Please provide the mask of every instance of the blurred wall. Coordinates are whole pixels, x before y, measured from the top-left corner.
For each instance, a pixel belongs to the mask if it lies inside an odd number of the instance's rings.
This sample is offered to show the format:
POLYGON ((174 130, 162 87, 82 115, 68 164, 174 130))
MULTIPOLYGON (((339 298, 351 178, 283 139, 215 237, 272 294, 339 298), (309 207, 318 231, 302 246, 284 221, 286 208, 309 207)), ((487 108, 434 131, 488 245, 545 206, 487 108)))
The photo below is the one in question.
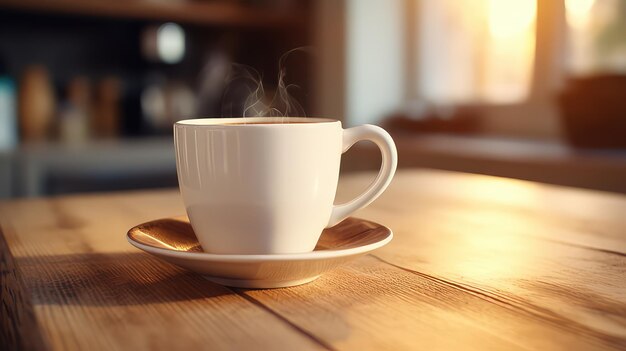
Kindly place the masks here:
POLYGON ((347 88, 346 113, 348 125, 356 125, 368 123, 378 123, 383 117, 392 113, 404 104, 405 98, 405 79, 413 79, 406 75, 404 36, 406 32, 404 18, 405 0, 390 0, 386 1, 372 0, 347 0, 346 27, 346 62, 347 88))
POLYGON ((342 119, 346 125, 355 125, 367 123, 377 123, 401 106, 405 99, 406 72, 405 53, 404 0, 379 1, 375 0, 323 0, 315 2, 316 21, 314 27, 314 42, 318 55, 318 62, 316 68, 316 114, 342 119))
POLYGON ((346 3, 342 0, 320 0, 313 2, 313 10, 312 39, 316 57, 314 61, 314 78, 313 82, 314 96, 312 115, 335 118, 345 122, 345 110, 346 88, 345 64, 346 56, 345 47, 346 43, 345 30, 346 3))

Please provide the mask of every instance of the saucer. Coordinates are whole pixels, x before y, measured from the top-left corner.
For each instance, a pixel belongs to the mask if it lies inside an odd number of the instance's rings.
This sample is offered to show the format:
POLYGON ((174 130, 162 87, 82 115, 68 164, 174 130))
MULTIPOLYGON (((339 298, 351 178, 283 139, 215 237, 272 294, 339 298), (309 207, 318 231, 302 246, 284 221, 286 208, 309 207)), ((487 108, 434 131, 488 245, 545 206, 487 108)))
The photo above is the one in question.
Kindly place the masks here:
POLYGON ((214 254, 203 252, 187 217, 174 217, 151 221, 131 228, 127 234, 128 241, 134 246, 173 264, 195 272, 214 282, 227 286, 249 288, 277 288, 293 286, 311 282, 324 273, 354 258, 386 245, 393 237, 392 231, 385 226, 366 220, 350 217, 334 227, 324 230, 314 251, 294 254, 255 254, 249 255, 227 254, 214 254))

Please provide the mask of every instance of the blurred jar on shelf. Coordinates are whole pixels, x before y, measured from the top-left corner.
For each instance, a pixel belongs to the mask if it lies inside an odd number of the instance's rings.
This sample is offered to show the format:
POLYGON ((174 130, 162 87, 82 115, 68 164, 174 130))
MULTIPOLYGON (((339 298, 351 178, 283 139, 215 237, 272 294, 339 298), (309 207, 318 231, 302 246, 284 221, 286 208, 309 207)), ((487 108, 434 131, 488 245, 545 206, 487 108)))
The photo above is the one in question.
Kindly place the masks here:
POLYGON ((121 108, 120 110, 122 84, 120 78, 113 76, 109 76, 101 79, 96 88, 93 119, 91 127, 94 136, 102 138, 110 138, 117 137, 120 132, 121 108))
POLYGON ((47 69, 40 65, 26 67, 21 77, 19 85, 18 104, 18 110, 22 136, 24 141, 31 142, 44 141, 50 136, 56 105, 54 93, 47 69))
POLYGON ((148 126, 155 131, 161 131, 170 130, 173 123, 182 119, 195 117, 196 107, 196 95, 188 85, 181 81, 168 81, 166 80, 149 84, 142 93, 141 98, 141 106, 144 119, 148 126))
POLYGON ((91 85, 88 78, 83 76, 79 76, 72 79, 67 86, 67 100, 63 105, 60 111, 59 126, 59 137, 63 142, 72 143, 81 143, 86 141, 89 137, 89 127, 92 114, 92 98, 91 85))
POLYGON ((6 72, 4 64, 0 60, 0 151, 12 149, 16 147, 18 140, 17 124, 16 105, 16 88, 14 80, 6 72))

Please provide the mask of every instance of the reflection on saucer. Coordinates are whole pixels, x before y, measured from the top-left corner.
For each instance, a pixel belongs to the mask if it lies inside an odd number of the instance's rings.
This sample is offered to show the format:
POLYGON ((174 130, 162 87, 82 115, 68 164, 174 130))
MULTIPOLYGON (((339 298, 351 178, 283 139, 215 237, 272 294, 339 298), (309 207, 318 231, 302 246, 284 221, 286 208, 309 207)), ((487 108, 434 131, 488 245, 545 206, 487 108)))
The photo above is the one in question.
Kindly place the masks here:
POLYGON ((393 235, 389 228, 373 222, 351 217, 334 227, 325 229, 314 251, 305 253, 293 254, 249 255, 236 255, 214 254, 203 252, 190 224, 187 217, 176 217, 156 220, 139 225, 129 230, 127 238, 132 245, 171 263, 203 275, 208 279, 223 285, 251 288, 277 288, 303 284, 314 280, 325 272, 349 260, 383 246, 391 240, 393 235))

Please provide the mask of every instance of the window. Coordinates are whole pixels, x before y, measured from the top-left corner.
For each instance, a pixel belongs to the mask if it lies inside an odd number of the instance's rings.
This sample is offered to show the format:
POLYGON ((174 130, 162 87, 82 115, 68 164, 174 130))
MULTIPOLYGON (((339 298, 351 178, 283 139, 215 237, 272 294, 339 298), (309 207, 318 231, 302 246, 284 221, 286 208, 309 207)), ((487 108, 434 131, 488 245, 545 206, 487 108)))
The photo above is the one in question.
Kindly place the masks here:
POLYGON ((569 40, 567 60, 568 70, 574 75, 583 75, 606 71, 619 72, 626 72, 626 0, 566 0, 565 5, 569 40))
POLYGON ((509 103, 523 101, 528 95, 532 79, 535 45, 536 0, 421 0, 418 7, 417 80, 419 96, 432 103, 443 104, 463 103, 480 101, 494 103, 509 103))
POLYGON ((319 27, 325 30, 319 40, 325 60, 321 74, 319 111, 323 114, 344 116, 347 124, 375 123, 392 114, 402 114, 417 119, 426 116, 439 115, 443 118, 451 116, 456 105, 471 105, 480 126, 480 132, 485 134, 554 139, 562 136, 556 97, 572 75, 599 72, 626 72, 626 0, 353 0, 341 1, 325 0, 319 27), (345 29, 336 23, 345 24, 345 29))

